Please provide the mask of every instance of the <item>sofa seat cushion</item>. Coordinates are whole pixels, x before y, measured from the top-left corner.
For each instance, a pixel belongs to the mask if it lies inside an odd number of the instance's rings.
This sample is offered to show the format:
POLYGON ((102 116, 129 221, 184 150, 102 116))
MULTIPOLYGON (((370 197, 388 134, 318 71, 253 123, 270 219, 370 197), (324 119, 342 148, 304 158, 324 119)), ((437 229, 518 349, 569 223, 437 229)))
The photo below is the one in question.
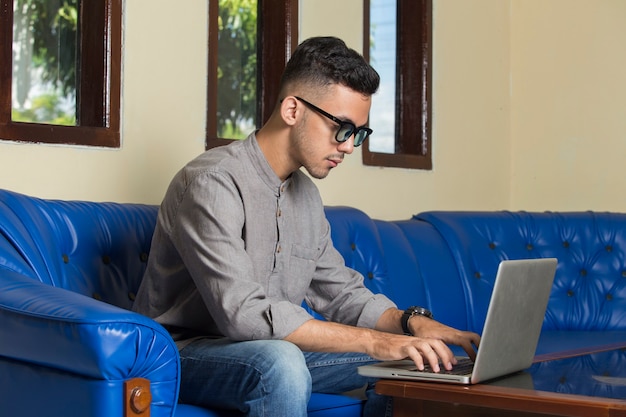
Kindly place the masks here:
MULTIPOLYGON (((308 417, 361 417, 363 401, 356 398, 340 395, 313 393, 308 405, 308 417)), ((230 411, 226 411, 210 410, 191 405, 183 404, 178 404, 176 410, 175 417, 240 417, 242 414, 230 411)))
POLYGON ((241 416, 241 414, 235 414, 227 412, 212 410, 207 409, 192 405, 184 404, 178 404, 175 412, 174 417, 232 417, 241 416))
POLYGON ((363 401, 359 399, 342 395, 337 395, 317 393, 313 393, 308 405, 308 417, 332 417, 336 416, 347 417, 361 417, 363 401))

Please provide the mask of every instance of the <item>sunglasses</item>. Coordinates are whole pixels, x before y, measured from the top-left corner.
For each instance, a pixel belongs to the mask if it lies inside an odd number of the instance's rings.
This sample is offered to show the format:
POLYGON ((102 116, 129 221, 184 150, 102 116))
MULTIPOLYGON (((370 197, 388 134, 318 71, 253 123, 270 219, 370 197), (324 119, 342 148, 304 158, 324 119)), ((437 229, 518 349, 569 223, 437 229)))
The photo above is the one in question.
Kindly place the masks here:
POLYGON ((365 127, 357 127, 351 122, 343 121, 300 97, 293 96, 298 100, 305 104, 309 108, 326 117, 339 125, 339 128, 335 136, 336 142, 342 143, 346 141, 354 134, 354 146, 357 147, 361 145, 367 138, 367 137, 373 133, 372 129, 365 127))

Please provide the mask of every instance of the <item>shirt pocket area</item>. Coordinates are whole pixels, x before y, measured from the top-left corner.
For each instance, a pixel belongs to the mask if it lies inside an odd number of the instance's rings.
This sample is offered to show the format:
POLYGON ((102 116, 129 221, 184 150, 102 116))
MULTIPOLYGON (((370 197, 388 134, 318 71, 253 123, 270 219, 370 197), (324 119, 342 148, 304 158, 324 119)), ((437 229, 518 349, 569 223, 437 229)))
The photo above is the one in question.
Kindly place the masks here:
POLYGON ((306 247, 294 243, 291 248, 288 271, 288 296, 292 302, 302 302, 311 282, 314 274, 319 256, 320 250, 306 247))

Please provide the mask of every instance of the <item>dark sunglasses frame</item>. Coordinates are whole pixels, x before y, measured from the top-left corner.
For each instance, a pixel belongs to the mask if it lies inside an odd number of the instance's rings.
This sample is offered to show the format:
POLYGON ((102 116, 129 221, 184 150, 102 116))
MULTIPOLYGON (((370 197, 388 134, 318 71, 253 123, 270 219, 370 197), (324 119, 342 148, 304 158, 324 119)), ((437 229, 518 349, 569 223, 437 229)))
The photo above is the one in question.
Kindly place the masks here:
POLYGON ((305 104, 308 107, 331 120, 339 125, 339 128, 335 136, 336 142, 342 143, 348 140, 353 134, 355 138, 354 143, 354 147, 358 147, 366 140, 368 136, 372 134, 373 130, 367 127, 357 127, 351 122, 342 120, 338 118, 300 97, 293 96, 298 100, 305 104))

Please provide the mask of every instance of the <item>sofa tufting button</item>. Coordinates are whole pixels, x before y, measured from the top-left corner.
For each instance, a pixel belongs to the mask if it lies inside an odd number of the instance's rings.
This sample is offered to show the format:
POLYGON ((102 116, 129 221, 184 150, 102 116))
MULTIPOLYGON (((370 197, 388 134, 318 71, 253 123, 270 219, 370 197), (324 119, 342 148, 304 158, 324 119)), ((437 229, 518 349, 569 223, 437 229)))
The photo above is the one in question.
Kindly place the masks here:
POLYGON ((68 255, 64 254, 62 256, 63 261, 65 264, 69 263, 69 259, 68 255))
POLYGON ((613 299, 612 293, 611 295, 610 293, 606 295, 606 300, 610 301, 614 300, 613 299))
POLYGON ((621 274, 622 276, 622 277, 626 278, 626 270, 623 270, 621 274))
POLYGON ((568 290, 567 292, 567 296, 569 297, 573 297, 574 295, 574 291, 572 290, 568 290))
POLYGON ((490 242, 489 244, 489 248, 493 250, 494 248, 495 250, 496 246, 494 242, 490 242))
POLYGON ((103 264, 108 265, 110 264, 111 260, 111 259, 108 255, 104 255, 102 258, 102 260, 103 264))
POLYGON ((350 246, 352 251, 355 251, 356 249, 356 245, 355 243, 351 243, 351 244, 350 246))
POLYGON ((480 279, 481 277, 481 273, 479 272, 475 272, 474 275, 475 278, 480 279))
POLYGON ((570 247, 570 243, 568 241, 564 241, 562 245, 563 245, 564 248, 568 248, 570 247))
POLYGON ((140 254, 140 258, 141 262, 147 262, 148 258, 148 253, 143 252, 140 254))
POLYGON ((128 292, 128 297, 130 301, 135 301, 136 297, 136 294, 135 293, 131 291, 132 292, 128 292))
POLYGON ((92 296, 94 300, 102 301, 103 299, 101 295, 99 293, 95 292, 94 292, 92 296))
POLYGON ((607 252, 612 252, 613 249, 611 245, 607 245, 605 248, 607 252))
POLYGON ((367 276, 369 279, 373 279, 374 278, 374 274, 372 272, 368 272, 367 276))
POLYGON ((587 270, 585 269, 581 269, 580 274, 580 275, 584 277, 585 276, 587 276, 587 270))
POLYGON ((529 243, 529 244, 526 245, 526 249, 530 251, 534 249, 533 245, 529 243))

